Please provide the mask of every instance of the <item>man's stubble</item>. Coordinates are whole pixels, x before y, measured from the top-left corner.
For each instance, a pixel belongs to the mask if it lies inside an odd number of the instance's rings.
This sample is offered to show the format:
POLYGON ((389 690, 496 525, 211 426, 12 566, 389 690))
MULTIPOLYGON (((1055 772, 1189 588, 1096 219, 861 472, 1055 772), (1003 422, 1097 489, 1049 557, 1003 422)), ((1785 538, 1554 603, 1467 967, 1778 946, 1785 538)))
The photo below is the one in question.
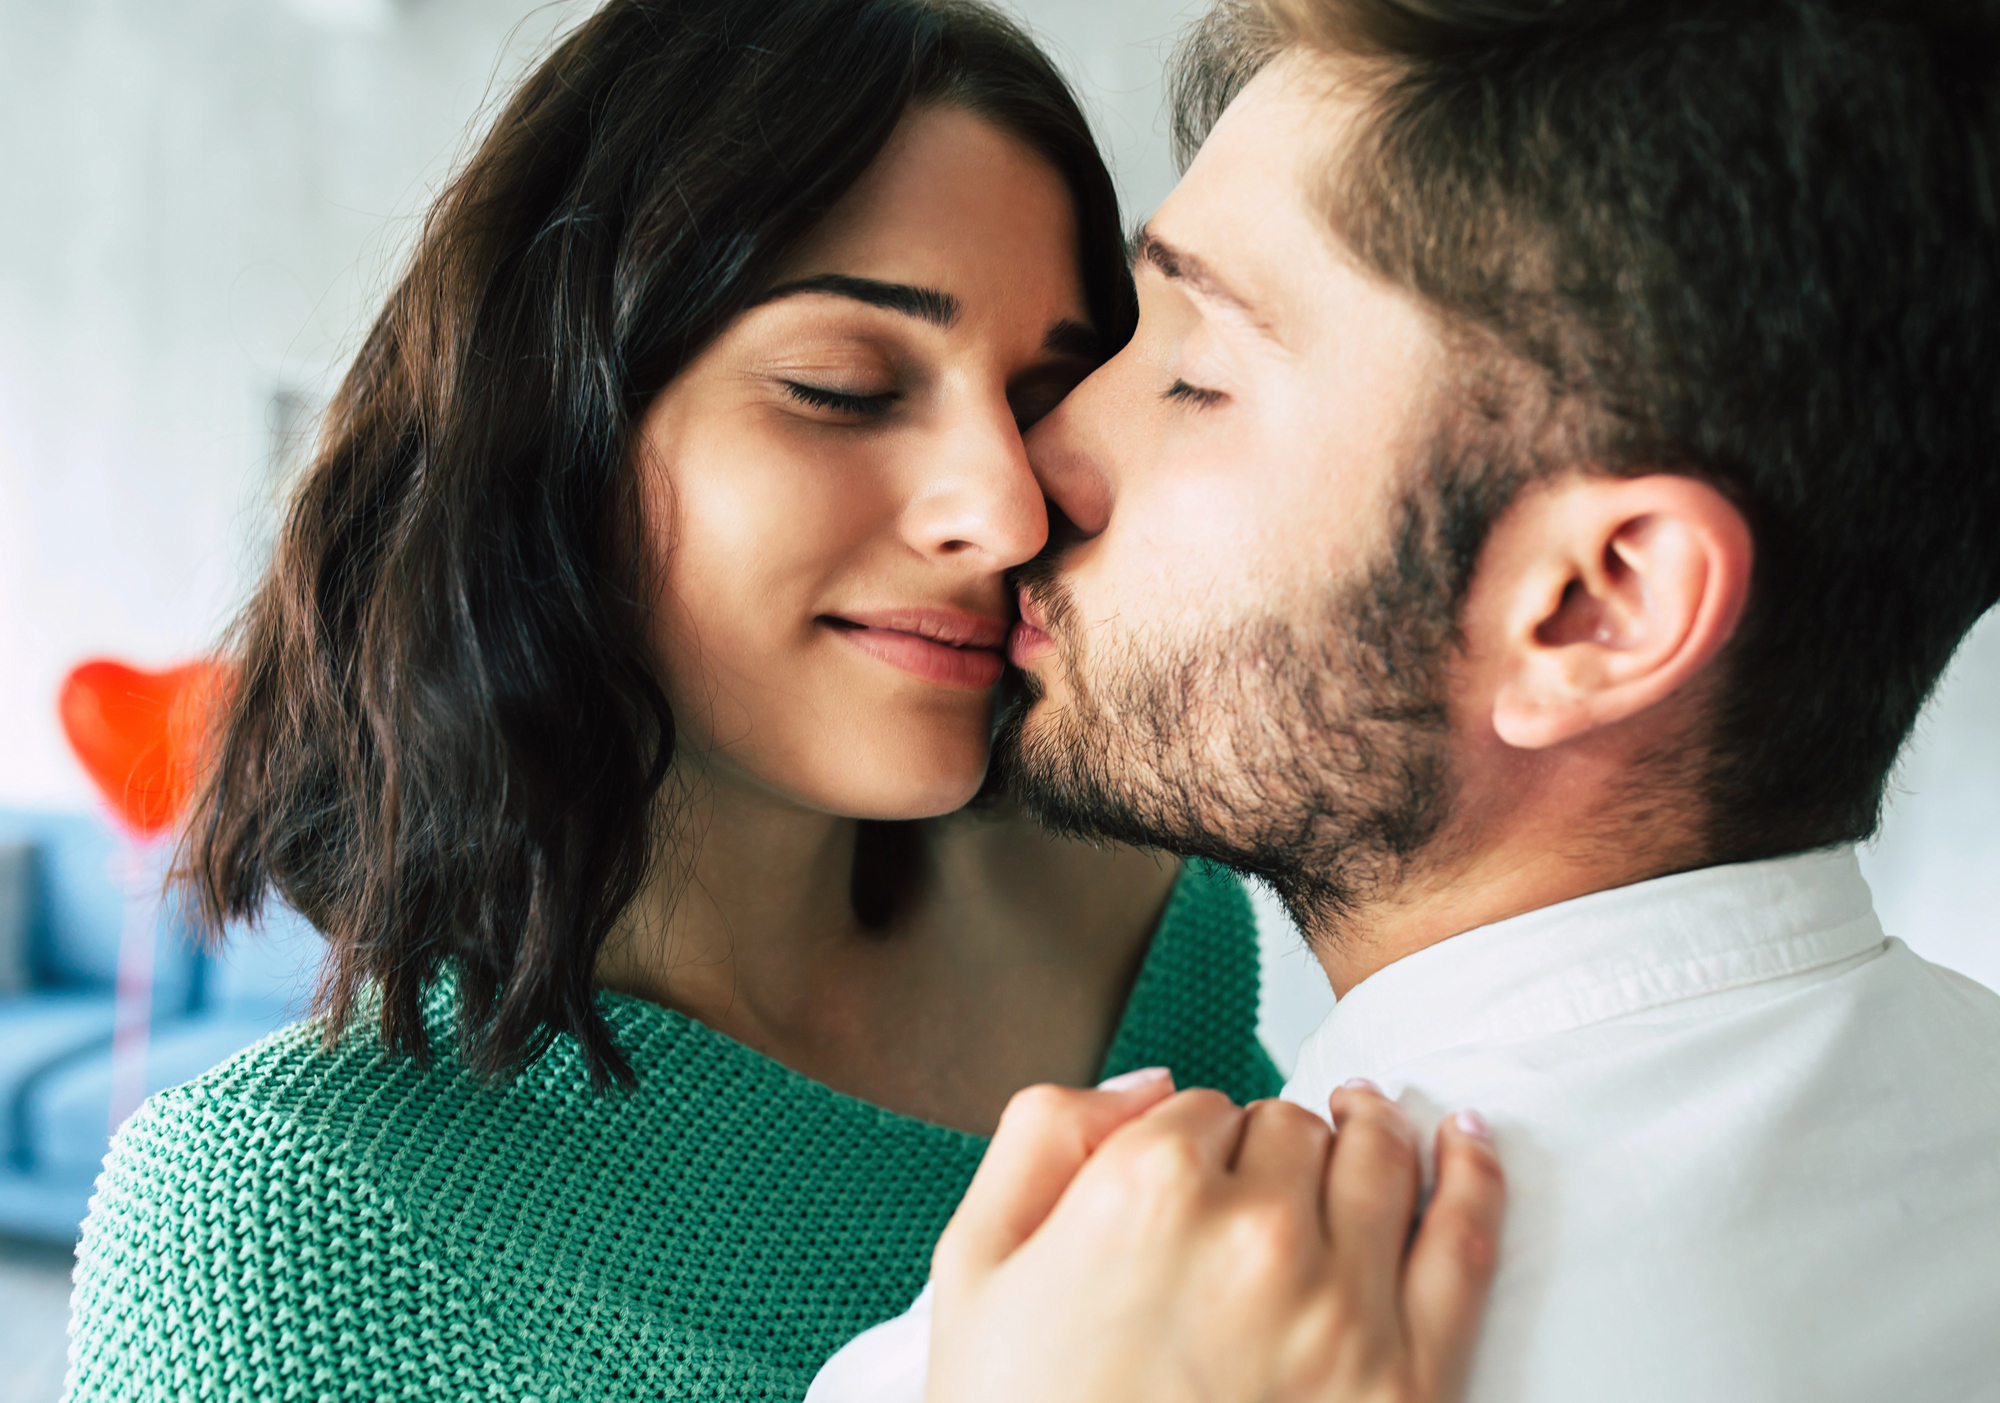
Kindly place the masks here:
POLYGON ((1043 614, 1067 682, 1068 704, 1053 707, 1031 674, 1002 724, 994 756, 1012 793, 1039 822, 1061 835, 1119 842, 1207 858, 1268 881, 1315 942, 1337 941, 1344 922, 1406 878, 1411 861, 1436 839, 1452 810, 1446 667, 1458 643, 1455 620, 1469 570, 1452 546, 1474 522, 1454 521, 1451 498, 1425 483, 1403 497, 1388 547, 1367 567, 1294 613, 1267 612, 1167 638, 1086 626, 1060 578, 1061 551, 1052 549, 1017 576, 1043 614))

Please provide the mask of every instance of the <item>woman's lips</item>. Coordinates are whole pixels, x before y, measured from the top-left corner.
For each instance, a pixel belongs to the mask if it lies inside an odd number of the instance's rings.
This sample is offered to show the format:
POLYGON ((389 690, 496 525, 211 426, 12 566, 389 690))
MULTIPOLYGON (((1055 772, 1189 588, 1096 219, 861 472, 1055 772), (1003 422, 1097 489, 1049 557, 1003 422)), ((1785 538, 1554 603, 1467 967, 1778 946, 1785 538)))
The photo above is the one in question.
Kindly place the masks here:
POLYGON ((1054 642, 1043 626, 1043 616, 1027 591, 1023 589, 1018 593, 1019 621, 1012 627, 1007 644, 1007 655, 1014 665, 1025 669, 1034 661, 1054 650, 1054 642))
POLYGON ((1008 640, 1007 622, 954 610, 922 608, 850 613, 822 618, 838 635, 867 654, 935 685, 967 690, 986 690, 997 684, 1005 667, 1000 647, 1008 640))

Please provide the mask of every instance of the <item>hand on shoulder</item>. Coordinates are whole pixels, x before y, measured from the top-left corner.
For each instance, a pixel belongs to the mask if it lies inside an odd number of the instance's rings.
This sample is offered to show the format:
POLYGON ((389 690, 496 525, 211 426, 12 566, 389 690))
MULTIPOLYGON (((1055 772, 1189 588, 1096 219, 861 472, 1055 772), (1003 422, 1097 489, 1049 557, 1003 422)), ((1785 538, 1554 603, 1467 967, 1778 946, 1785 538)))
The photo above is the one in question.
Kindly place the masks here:
POLYGON ((1045 1086, 1026 1089, 1009 1106, 985 1162, 937 1250, 929 1403, 1034 1400, 1083 1403, 1334 1399, 1346 1403, 1448 1403, 1460 1397, 1496 1257, 1505 1186, 1497 1159, 1477 1117, 1448 1118, 1438 1131, 1436 1192, 1413 1236, 1421 1167, 1416 1132, 1393 1104, 1367 1086, 1344 1088, 1331 1099, 1336 1130, 1297 1106, 1270 1100, 1239 1108, 1214 1091, 1180 1092, 1162 1075, 1091 1092, 1045 1086))

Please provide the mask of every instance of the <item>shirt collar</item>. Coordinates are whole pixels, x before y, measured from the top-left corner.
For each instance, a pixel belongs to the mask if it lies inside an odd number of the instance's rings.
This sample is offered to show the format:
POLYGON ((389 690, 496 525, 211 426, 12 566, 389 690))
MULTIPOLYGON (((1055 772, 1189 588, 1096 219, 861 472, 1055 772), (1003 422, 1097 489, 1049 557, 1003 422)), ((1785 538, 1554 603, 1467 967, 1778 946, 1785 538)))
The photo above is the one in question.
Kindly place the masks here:
POLYGON ((1436 1052, 1468 1045, 1507 1042, 1567 1031, 1691 998, 1778 979, 1849 959, 1881 944, 1884 937, 1853 848, 1845 847, 1766 861, 1708 868, 1602 891, 1462 933, 1412 954, 1380 970, 1350 990, 1301 1049, 1296 1078, 1378 1074, 1436 1052))

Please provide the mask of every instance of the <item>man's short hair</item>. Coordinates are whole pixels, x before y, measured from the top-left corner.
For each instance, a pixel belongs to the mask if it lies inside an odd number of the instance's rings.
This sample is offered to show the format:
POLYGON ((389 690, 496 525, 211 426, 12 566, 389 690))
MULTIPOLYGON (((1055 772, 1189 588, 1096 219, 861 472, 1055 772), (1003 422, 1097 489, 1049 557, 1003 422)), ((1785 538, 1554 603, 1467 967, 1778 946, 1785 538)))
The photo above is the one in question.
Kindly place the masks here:
POLYGON ((1714 860, 1744 860, 1862 838, 1875 829, 1894 757, 1962 637, 2000 594, 2000 5, 1982 0, 1225 0, 1184 49, 1176 84, 1176 136, 1189 154, 1227 102, 1270 54, 1296 45, 1344 60, 1370 103, 1360 139, 1327 175, 1324 204, 1336 235, 1377 272, 1419 296, 1484 369, 1465 378, 1439 430, 1480 461, 1446 488, 1484 504, 1456 517, 1460 599, 1487 529, 1521 485, 1556 471, 1684 472, 1714 483, 1746 512, 1758 553, 1749 606, 1722 666, 1698 766, 1714 860))

